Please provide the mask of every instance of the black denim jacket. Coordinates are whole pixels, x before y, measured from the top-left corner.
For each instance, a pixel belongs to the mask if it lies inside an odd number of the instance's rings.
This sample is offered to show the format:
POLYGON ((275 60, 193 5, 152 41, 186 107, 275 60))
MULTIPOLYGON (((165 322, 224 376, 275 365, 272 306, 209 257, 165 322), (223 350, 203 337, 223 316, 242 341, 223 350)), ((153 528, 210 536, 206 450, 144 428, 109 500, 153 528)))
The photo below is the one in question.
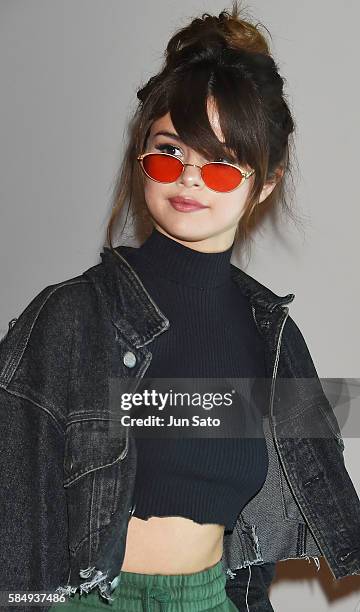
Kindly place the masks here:
MULTIPOLYGON (((150 364, 152 341, 170 327, 169 321, 154 302, 136 274, 121 254, 132 248, 121 246, 114 253, 106 247, 101 255, 101 262, 77 277, 44 288, 25 309, 0 343, 0 386, 1 504, 0 541, 1 549, 0 590, 57 590, 62 593, 87 592, 97 586, 103 599, 111 598, 113 579, 119 574, 124 557, 127 528, 131 514, 136 462, 135 439, 111 407, 111 382, 119 378, 127 381, 129 391, 135 391, 150 364)), ((230 583, 236 581, 236 570, 290 558, 325 558, 335 579, 360 573, 360 501, 344 464, 342 439, 337 420, 324 392, 302 334, 287 312, 294 295, 278 296, 236 266, 231 265, 233 279, 250 302, 256 324, 265 341, 268 374, 271 384, 268 413, 263 420, 269 456, 269 470, 264 486, 240 513, 233 532, 225 534, 222 561, 230 583), (283 388, 282 379, 292 382, 283 388)))

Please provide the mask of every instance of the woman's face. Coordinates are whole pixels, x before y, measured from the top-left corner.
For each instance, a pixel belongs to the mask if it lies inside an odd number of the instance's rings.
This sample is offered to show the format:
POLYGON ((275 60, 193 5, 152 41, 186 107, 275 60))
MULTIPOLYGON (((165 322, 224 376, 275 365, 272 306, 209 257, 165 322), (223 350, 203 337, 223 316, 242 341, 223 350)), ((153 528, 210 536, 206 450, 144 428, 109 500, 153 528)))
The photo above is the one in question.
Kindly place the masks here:
MULTIPOLYGON (((162 183, 156 182, 143 175, 145 200, 151 217, 156 228, 162 233, 195 250, 206 252, 218 252, 223 251, 231 247, 233 243, 237 226, 242 216, 253 181, 254 175, 244 181, 233 191, 226 193, 216 192, 208 188, 202 179, 200 169, 193 166, 186 166, 183 172, 177 180, 171 183, 162 183), (176 197, 195 200, 206 207, 186 212, 176 210, 169 200, 176 197)), ((172 154, 178 157, 185 163, 201 165, 209 160, 204 158, 181 142, 177 136, 170 117, 170 112, 153 123, 147 142, 146 152, 155 152, 159 151, 172 154), (168 132, 175 136, 162 135, 158 132, 168 132)), ((208 102, 208 114, 210 123, 219 140, 224 141, 219 126, 217 112, 212 104, 208 102)), ((266 198, 275 185, 264 187, 260 201, 266 198)), ((243 170, 249 170, 249 167, 242 167, 243 170)))

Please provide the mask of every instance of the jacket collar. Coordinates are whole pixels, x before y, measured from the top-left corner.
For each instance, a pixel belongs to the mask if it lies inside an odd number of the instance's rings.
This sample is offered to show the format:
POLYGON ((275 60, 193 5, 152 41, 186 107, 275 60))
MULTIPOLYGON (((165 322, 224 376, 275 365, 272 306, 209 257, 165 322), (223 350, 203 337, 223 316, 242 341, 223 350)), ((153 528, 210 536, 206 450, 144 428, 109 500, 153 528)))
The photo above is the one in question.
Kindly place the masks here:
MULTIPOLYGON (((140 279, 123 255, 137 247, 119 246, 112 250, 105 246, 101 255, 102 263, 89 269, 84 273, 95 285, 98 292, 105 301, 110 311, 109 315, 114 324, 137 349, 149 343, 158 335, 167 329, 170 324, 168 319, 155 303, 145 288, 140 279)), ((240 290, 254 308, 261 324, 264 319, 268 320, 272 312, 293 301, 295 294, 291 293, 284 296, 279 296, 242 270, 230 263, 232 279, 238 284, 240 290)))

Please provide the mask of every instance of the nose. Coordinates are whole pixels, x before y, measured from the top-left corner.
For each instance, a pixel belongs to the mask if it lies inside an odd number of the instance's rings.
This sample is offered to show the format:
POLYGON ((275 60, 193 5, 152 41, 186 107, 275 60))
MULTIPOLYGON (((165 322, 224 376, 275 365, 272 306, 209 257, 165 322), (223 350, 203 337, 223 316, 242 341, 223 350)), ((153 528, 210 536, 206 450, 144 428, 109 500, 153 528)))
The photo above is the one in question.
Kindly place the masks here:
POLYGON ((182 185, 190 187, 191 186, 202 186, 203 184, 200 167, 194 164, 189 163, 185 163, 183 171, 179 178, 177 182, 182 185))

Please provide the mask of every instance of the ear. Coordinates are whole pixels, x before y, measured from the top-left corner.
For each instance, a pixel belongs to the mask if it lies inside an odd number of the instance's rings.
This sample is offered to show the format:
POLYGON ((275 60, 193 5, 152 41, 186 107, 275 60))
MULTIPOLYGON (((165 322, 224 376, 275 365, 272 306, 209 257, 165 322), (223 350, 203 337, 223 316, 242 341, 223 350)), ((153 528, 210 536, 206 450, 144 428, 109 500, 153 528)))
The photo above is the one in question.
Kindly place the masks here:
POLYGON ((284 168, 280 167, 276 169, 274 178, 264 183, 259 199, 259 203, 263 202, 271 193, 275 187, 277 183, 281 180, 284 174, 284 168))
POLYGON ((260 195, 258 203, 260 203, 264 201, 271 193, 275 187, 277 183, 276 181, 272 181, 270 182, 266 182, 264 185, 260 195))

